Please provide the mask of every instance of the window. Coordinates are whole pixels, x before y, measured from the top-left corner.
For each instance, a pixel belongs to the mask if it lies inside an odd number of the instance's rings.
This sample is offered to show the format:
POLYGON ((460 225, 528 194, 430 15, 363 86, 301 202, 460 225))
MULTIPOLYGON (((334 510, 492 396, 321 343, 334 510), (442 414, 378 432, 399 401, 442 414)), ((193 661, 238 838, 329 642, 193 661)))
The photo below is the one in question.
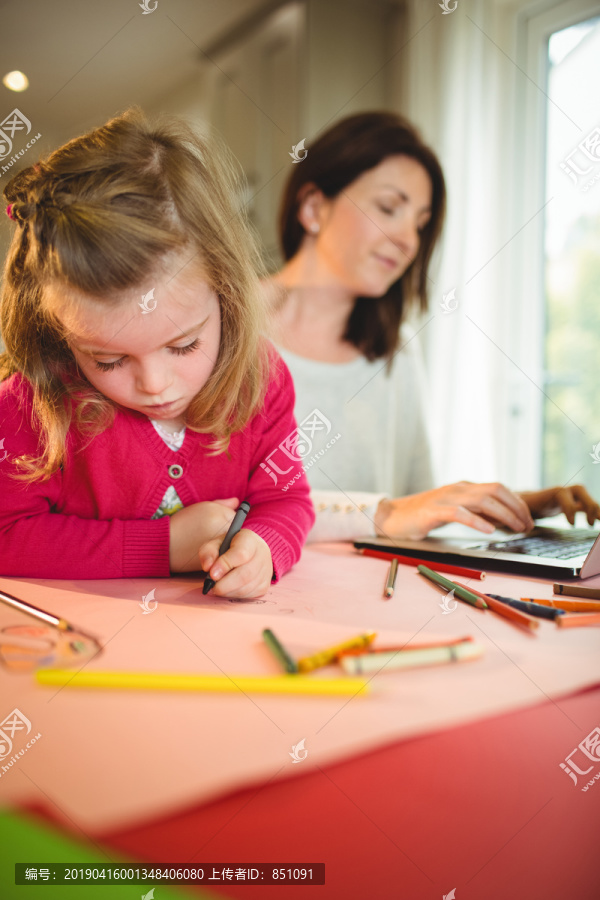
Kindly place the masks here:
POLYGON ((556 31, 548 39, 548 70, 546 116, 546 197, 544 247, 545 334, 542 463, 544 484, 583 483, 596 498, 600 497, 600 111, 597 100, 600 79, 600 20, 599 16, 556 31))

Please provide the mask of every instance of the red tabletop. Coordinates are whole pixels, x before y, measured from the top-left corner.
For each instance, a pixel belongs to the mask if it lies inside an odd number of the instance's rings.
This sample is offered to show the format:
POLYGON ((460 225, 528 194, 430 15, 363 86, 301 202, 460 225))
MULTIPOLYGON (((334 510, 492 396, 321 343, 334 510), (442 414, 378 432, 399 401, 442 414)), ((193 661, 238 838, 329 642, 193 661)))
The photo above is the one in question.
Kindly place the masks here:
POLYGON ((97 841, 138 861, 239 864, 262 862, 286 864, 325 862, 326 886, 252 886, 232 883, 212 889, 222 897, 246 898, 323 896, 329 898, 400 898, 440 900, 454 889, 456 900, 597 900, 600 896, 600 858, 597 847, 600 818, 600 780, 583 792, 587 779, 580 776, 577 787, 559 764, 600 722, 600 686, 578 694, 420 738, 402 741, 359 757, 303 774, 301 763, 294 778, 253 786, 164 820, 125 831, 95 835, 97 841))

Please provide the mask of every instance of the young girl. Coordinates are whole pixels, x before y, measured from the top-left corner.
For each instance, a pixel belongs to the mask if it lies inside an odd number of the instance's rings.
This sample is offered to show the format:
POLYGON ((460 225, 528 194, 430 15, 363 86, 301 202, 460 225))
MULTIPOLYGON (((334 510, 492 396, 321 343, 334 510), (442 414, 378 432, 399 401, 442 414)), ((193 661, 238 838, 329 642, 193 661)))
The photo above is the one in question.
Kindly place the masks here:
POLYGON ((436 156, 409 122, 390 112, 372 112, 345 117, 314 140, 303 163, 292 167, 282 200, 279 229, 285 264, 266 286, 274 311, 275 341, 292 374, 297 396, 296 413, 299 423, 316 405, 329 424, 312 448, 306 466, 317 510, 317 523, 310 539, 352 538, 374 532, 419 540, 434 528, 454 520, 488 533, 497 525, 521 532, 532 528, 533 518, 564 512, 572 524, 577 510, 585 510, 590 526, 600 515, 600 507, 580 484, 516 494, 500 483, 476 484, 465 481, 434 488, 424 417, 420 360, 413 333, 403 325, 408 312, 427 309, 428 263, 441 232, 445 203, 445 179, 436 156))
POLYGON ((296 488, 286 494, 265 474, 264 459, 295 432, 293 383, 283 362, 262 337, 262 303, 254 244, 242 216, 234 207, 235 173, 210 146, 179 121, 150 124, 140 111, 130 110, 16 175, 3 191, 15 231, 5 267, 0 326, 6 350, 0 357, 0 417, 5 458, 0 463, 0 575, 85 579, 154 576, 204 569, 217 584, 213 592, 219 596, 258 597, 297 561, 314 515, 300 460, 290 460, 296 488), (218 548, 240 502, 246 498, 252 507, 243 527, 220 558, 218 548))

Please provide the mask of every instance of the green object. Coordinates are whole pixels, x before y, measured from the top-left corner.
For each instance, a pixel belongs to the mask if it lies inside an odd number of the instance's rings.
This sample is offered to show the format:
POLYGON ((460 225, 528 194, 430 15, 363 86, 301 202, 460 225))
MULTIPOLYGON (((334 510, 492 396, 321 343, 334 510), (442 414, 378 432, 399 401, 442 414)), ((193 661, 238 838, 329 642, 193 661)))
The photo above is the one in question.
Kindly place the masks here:
POLYGON ((420 573, 430 580, 445 588, 446 590, 454 592, 454 595, 474 606, 479 606, 480 601, 484 606, 483 608, 488 608, 488 604, 476 595, 464 588, 458 585, 436 572, 423 565, 418 565, 417 568, 420 573))
POLYGON ((157 883, 142 886, 124 883, 80 886, 77 891, 62 884, 52 884, 39 879, 31 884, 15 885, 15 863, 30 863, 37 867, 55 863, 72 863, 76 866, 90 865, 93 860, 102 865, 152 868, 152 863, 137 863, 122 858, 109 848, 103 852, 98 845, 74 840, 57 829, 28 815, 4 810, 0 812, 0 897, 4 900, 19 900, 34 897, 41 900, 75 900, 82 897, 86 900, 137 900, 154 889, 157 900, 223 900, 223 893, 216 894, 197 885, 177 888, 157 883))
POLYGON ((298 666, 279 641, 274 634, 271 629, 264 629, 262 634, 265 642, 276 658, 283 666, 286 672, 293 674, 298 673, 298 666))

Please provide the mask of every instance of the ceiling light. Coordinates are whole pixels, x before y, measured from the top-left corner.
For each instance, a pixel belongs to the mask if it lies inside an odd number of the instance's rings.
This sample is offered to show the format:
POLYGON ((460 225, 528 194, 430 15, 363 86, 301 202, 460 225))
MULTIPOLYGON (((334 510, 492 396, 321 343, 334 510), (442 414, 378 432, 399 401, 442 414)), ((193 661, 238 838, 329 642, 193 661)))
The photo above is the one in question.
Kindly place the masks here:
POLYGON ((26 90, 29 86, 29 82, 26 76, 22 72, 15 70, 6 74, 2 80, 2 83, 9 89, 18 92, 26 90))

